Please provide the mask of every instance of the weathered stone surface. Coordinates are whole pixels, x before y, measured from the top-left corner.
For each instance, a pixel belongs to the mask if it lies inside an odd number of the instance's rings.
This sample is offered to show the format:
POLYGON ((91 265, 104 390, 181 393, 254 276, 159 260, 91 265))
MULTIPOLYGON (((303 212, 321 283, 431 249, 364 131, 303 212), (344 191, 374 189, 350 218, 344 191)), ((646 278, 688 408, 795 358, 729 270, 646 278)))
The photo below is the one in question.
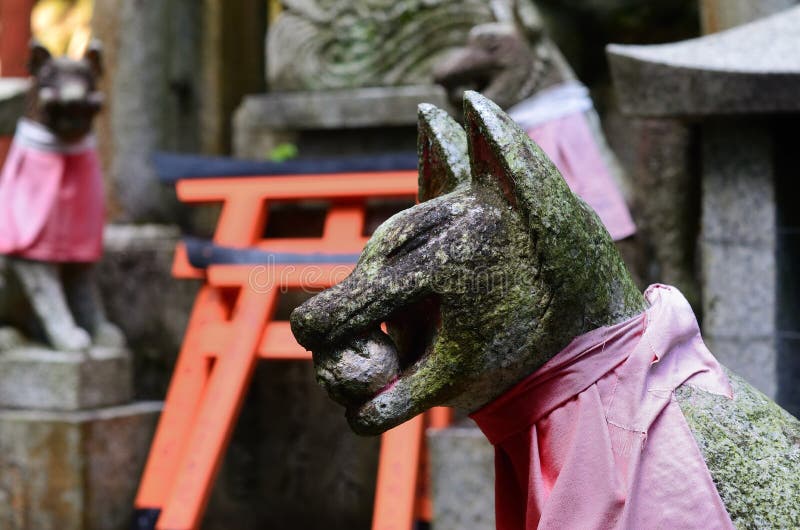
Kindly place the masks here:
POLYGON ((199 147, 198 100, 200 41, 200 17, 202 11, 194 0, 141 0, 137 2, 122 0, 99 0, 95 3, 92 24, 93 33, 105 42, 108 55, 108 66, 102 87, 107 96, 108 106, 98 122, 98 141, 103 160, 112 219, 141 222, 173 222, 178 211, 172 190, 160 186, 149 158, 154 150, 197 151, 199 147))
POLYGON ((653 269, 645 274, 649 283, 661 282, 678 287, 697 312, 702 308, 695 261, 700 211, 700 184, 691 170, 692 162, 692 143, 695 135, 690 127, 676 120, 635 119, 629 126, 635 133, 633 140, 636 152, 633 170, 629 173, 634 177, 633 202, 638 213, 637 219, 638 227, 650 247, 653 258, 653 269))
POLYGON ((267 64, 268 84, 271 90, 312 90, 410 84, 426 82, 430 79, 431 66, 452 48, 463 43, 468 32, 474 25, 493 20, 492 5, 481 0, 424 2, 417 0, 359 0, 354 2, 323 0, 282 0, 283 11, 269 27, 267 42, 267 64))
POLYGON ((0 135, 13 135, 18 120, 23 114, 25 110, 25 101, 27 91, 30 85, 28 80, 23 78, 4 78, 0 80, 0 135))
POLYGON ((704 291, 704 314, 703 329, 706 334, 716 337, 773 337, 776 329, 776 263, 773 246, 754 247, 723 243, 701 242, 701 248, 704 291))
MULTIPOLYGON (((451 193, 432 199, 393 217, 375 231, 354 271, 345 281, 306 302, 291 314, 292 329, 301 344, 313 351, 318 367, 337 361, 349 343, 385 320, 401 363, 396 382, 378 395, 360 395, 346 373, 334 381, 325 381, 329 392, 346 406, 350 426, 360 434, 376 434, 394 426, 432 406, 446 404, 472 411, 498 396, 563 348, 572 338, 599 325, 619 322, 643 310, 646 304, 627 273, 618 252, 596 214, 570 191, 562 176, 526 133, 494 104, 473 91, 465 93, 465 118, 472 178, 470 187, 465 181, 451 193)), ((460 135, 444 132, 426 135, 429 142, 447 142, 460 135)), ((426 127, 457 128, 453 121, 428 122, 426 127)), ((458 147, 442 146, 438 152, 458 152, 458 147)), ((427 156, 421 156, 421 164, 432 163, 427 156)))
MULTIPOLYGON (((354 341, 382 342, 369 337, 384 322, 400 364, 396 381, 375 395, 358 391, 364 381, 350 381, 353 370, 343 370, 336 379, 324 381, 330 395, 344 404, 351 429, 360 434, 378 434, 434 405, 447 404, 472 412, 502 394, 523 377, 534 372, 577 335, 640 313, 645 307, 600 221, 568 188, 552 164, 518 126, 495 105, 473 92, 465 93, 465 117, 472 181, 457 183, 453 191, 424 202, 387 220, 370 239, 353 273, 340 284, 311 298, 291 314, 292 329, 299 342, 313 351, 318 370, 338 361, 354 341), (463 282, 476 279, 478 270, 497 280, 477 289, 463 282)), ((800 472, 800 424, 738 379, 735 383, 736 400, 706 396, 706 401, 678 392, 683 408, 731 515, 745 527, 795 527, 798 523, 797 491, 800 472), (744 468, 748 476, 738 484, 737 469, 744 468), (761 445, 749 440, 752 436, 763 438, 761 445)), ((421 145, 435 141, 459 143, 451 122, 430 120, 424 126, 442 128, 438 135, 426 131, 421 145)), ((385 352, 364 355, 364 363, 380 362, 385 352)), ((457 145, 446 145, 429 152, 458 153, 457 145)), ((421 155, 421 165, 442 163, 421 155)))
POLYGON ((275 93, 247 96, 234 115, 234 152, 237 157, 264 159, 273 148, 283 143, 294 143, 303 156, 340 156, 413 150, 415 136, 413 127, 416 123, 416 106, 422 102, 431 102, 448 107, 444 90, 434 85, 416 85, 399 87, 375 87, 363 89, 275 93), (365 104, 370 111, 364 113, 365 104))
POLYGON ((130 352, 105 348, 93 348, 87 352, 61 352, 35 346, 28 346, 0 352, 0 407, 67 411, 117 405, 129 402, 132 395, 132 372, 130 352))
POLYGON ((800 422, 738 377, 728 372, 733 388, 734 400, 711 394, 690 386, 680 387, 676 392, 676 397, 689 424, 727 510, 737 528, 798 528, 800 522, 800 422))
POLYGON ((238 129, 259 128, 275 130, 325 129, 341 129, 369 127, 415 125, 417 118, 417 105, 423 102, 431 102, 439 106, 447 106, 444 90, 437 85, 422 84, 400 87, 375 87, 341 90, 278 92, 246 97, 235 118, 238 129))
POLYGON ((703 288, 703 328, 706 338, 717 347, 721 360, 773 399, 777 397, 777 343, 778 279, 774 151, 770 131, 761 126, 726 120, 705 123, 703 130, 702 222, 700 248, 703 288))
POLYGON ((775 246, 776 210, 775 186, 773 180, 775 172, 774 151, 770 132, 766 127, 737 120, 720 120, 704 124, 702 136, 703 143, 702 216, 701 234, 704 241, 725 242, 742 245, 761 246, 767 253, 775 246))
POLYGON ((109 316, 114 322, 118 322, 126 337, 133 356, 135 396, 142 399, 163 399, 199 284, 191 280, 175 280, 171 274, 172 259, 180 234, 176 227, 157 225, 110 225, 106 227, 104 257, 97 267, 97 276, 109 316))
POLYGON ((51 412, 20 410, 0 410, 0 528, 11 530, 119 530, 128 526, 139 475, 142 470, 161 404, 152 401, 122 406, 74 412, 51 412))
POLYGON ((775 337, 716 337, 706 332, 703 339, 714 355, 720 362, 746 379, 749 383, 768 396, 777 396, 778 392, 776 359, 775 352, 775 337))
POLYGON ((465 425, 438 430, 427 430, 427 440, 430 453, 433 508, 434 512, 433 530, 495 530, 494 481, 494 449, 480 430, 473 425, 465 425))
POLYGON ((800 100, 796 96, 800 88, 800 56, 793 52, 800 41, 800 6, 734 29, 696 39, 670 44, 646 46, 631 46, 609 45, 608 55, 621 109, 626 113, 641 116, 705 116, 721 114, 792 112, 800 111, 800 100))

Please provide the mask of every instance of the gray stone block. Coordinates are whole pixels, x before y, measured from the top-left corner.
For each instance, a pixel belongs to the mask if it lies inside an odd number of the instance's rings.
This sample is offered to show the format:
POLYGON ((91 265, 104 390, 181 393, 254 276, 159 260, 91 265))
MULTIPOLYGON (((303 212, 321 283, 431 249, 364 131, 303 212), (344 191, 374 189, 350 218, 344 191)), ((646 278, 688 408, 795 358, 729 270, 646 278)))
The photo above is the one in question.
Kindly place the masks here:
POLYGON ((720 362, 731 370, 745 379, 752 385, 772 399, 775 399, 778 393, 777 374, 777 360, 775 339, 771 337, 757 338, 725 338, 704 334, 704 340, 711 351, 720 362))
POLYGON ((129 402, 132 395, 132 378, 130 354, 126 351, 106 348, 94 348, 87 352, 62 352, 36 346, 26 346, 0 352, 0 407, 65 411, 116 405, 129 402))
POLYGON ((473 426, 428 430, 427 437, 430 453, 434 514, 433 530, 495 530, 494 486, 494 449, 479 429, 473 426))
POLYGON ((735 338, 746 337, 773 337, 776 329, 776 262, 774 249, 766 246, 742 246, 702 241, 701 246, 703 281, 703 330, 705 334, 717 337, 735 338))
POLYGON ((7 530, 118 530, 128 527, 132 513, 134 496, 161 406, 159 402, 142 402, 123 406, 75 412, 52 412, 21 410, 0 410, 0 528, 7 530))
POLYGON ((246 128, 250 127, 277 130, 327 129, 415 125, 417 121, 417 104, 424 102, 431 103, 440 107, 449 107, 444 89, 435 85, 413 85, 397 87, 376 87, 340 90, 283 92, 247 96, 237 112, 235 120, 238 127, 246 128))
POLYGON ((660 282, 678 287, 696 310, 700 309, 700 291, 696 275, 695 258, 698 220, 700 213, 700 187, 697 177, 690 171, 692 151, 691 145, 696 136, 690 126, 677 120, 634 119, 628 125, 632 144, 635 148, 635 165, 629 173, 634 177, 634 202, 638 215, 636 220, 640 232, 652 249, 654 269, 648 276, 649 283, 660 282))
POLYGON ((800 99, 796 95, 800 90, 800 57, 795 51, 800 38, 800 6, 763 19, 716 34, 671 44, 642 46, 638 45, 610 45, 608 49, 609 61, 622 110, 628 114, 654 117, 699 116, 748 113, 796 112, 800 109, 800 99))
POLYGON ((737 120, 710 122, 703 127, 702 237, 707 240, 748 244, 775 245, 776 215, 773 149, 770 131, 762 127, 737 120))

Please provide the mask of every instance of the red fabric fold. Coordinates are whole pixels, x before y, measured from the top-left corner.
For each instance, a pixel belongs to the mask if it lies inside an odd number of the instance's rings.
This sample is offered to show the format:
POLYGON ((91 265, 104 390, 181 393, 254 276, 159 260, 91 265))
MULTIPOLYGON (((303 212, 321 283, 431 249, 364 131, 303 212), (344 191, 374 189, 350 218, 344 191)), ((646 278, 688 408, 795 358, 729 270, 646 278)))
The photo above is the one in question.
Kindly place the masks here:
POLYGON ((686 383, 713 393, 732 397, 731 387, 719 364, 705 347, 691 308, 679 291, 668 286, 654 285, 644 294, 652 306, 644 313, 621 324, 595 330, 579 337, 537 371, 496 400, 471 415, 495 448, 497 530, 646 528, 729 529, 733 527, 686 421, 673 395, 674 389, 686 383))
POLYGON ((66 153, 33 148, 14 141, 0 175, 0 253, 35 260, 54 262, 95 262, 102 256, 102 239, 105 211, 100 165, 95 149, 90 149, 77 153, 66 153))

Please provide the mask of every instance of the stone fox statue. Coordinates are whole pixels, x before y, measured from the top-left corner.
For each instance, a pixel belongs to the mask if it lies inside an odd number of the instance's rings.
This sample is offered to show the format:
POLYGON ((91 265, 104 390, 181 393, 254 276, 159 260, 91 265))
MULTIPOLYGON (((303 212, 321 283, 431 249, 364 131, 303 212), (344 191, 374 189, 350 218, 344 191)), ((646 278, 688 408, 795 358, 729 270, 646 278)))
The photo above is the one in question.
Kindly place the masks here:
POLYGON ((22 329, 29 335, 42 339, 58 350, 73 351, 86 349, 93 343, 106 346, 122 346, 124 342, 121 332, 107 320, 91 277, 91 264, 101 258, 104 217, 104 201, 99 162, 91 129, 93 118, 101 108, 102 94, 97 91, 96 82, 102 71, 101 53, 99 43, 93 43, 82 60, 52 57, 46 48, 33 41, 28 68, 33 77, 26 116, 20 120, 0 178, 0 325, 6 326, 0 336, 0 348, 13 346, 20 339, 14 329, 22 329))
MULTIPOLYGON (((494 2, 497 22, 480 24, 473 27, 463 47, 457 49, 436 64, 433 73, 435 81, 446 89, 452 102, 457 106, 465 89, 473 87, 507 111, 510 117, 522 126, 554 163, 573 191, 592 207, 599 216, 615 241, 625 240, 635 233, 636 228, 619 186, 625 179, 622 169, 608 146, 587 88, 581 84, 554 42, 547 36, 542 18, 532 1, 504 2, 504 9, 494 2)), ((633 258, 635 250, 630 240, 619 246, 626 256, 633 258)))
POLYGON ((448 405, 467 410, 495 447, 497 526, 504 530, 543 528, 800 528, 800 423, 736 376, 725 371, 705 347, 689 304, 675 288, 652 285, 643 296, 635 287, 609 235, 594 212, 569 189, 555 167, 531 139, 498 106, 475 92, 465 93, 465 131, 438 108, 422 104, 419 124, 420 204, 387 220, 372 236, 351 275, 340 284, 311 298, 292 313, 291 322, 296 339, 313 353, 318 379, 333 399, 345 406, 349 426, 360 435, 377 435, 434 406, 448 405))

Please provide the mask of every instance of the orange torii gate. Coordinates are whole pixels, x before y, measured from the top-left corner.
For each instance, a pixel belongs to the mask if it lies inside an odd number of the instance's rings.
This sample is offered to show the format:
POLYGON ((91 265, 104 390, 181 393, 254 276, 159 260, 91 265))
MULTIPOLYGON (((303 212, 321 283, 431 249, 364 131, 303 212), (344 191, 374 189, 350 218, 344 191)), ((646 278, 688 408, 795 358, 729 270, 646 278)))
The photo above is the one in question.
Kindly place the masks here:
MULTIPOLYGON (((204 279, 193 309, 135 502, 134 529, 185 530, 198 528, 257 359, 309 360, 311 355, 295 342, 287 321, 273 321, 277 298, 281 288, 323 289, 341 281, 352 269, 355 258, 364 246, 365 200, 377 198, 411 198, 416 196, 417 171, 392 171, 281 176, 187 179, 177 181, 178 199, 188 203, 223 203, 212 244, 233 249, 255 249, 279 258, 264 265, 211 264, 205 270, 192 267, 185 244, 178 245, 173 266, 174 277, 204 279), (314 200, 331 201, 321 238, 267 239, 263 237, 271 202, 314 200), (293 262, 293 256, 307 257, 293 262)), ((436 409, 382 435, 372 530, 411 530, 415 520, 431 521, 431 506, 428 495, 422 434, 427 426, 442 427, 450 423, 450 410, 436 409)))

